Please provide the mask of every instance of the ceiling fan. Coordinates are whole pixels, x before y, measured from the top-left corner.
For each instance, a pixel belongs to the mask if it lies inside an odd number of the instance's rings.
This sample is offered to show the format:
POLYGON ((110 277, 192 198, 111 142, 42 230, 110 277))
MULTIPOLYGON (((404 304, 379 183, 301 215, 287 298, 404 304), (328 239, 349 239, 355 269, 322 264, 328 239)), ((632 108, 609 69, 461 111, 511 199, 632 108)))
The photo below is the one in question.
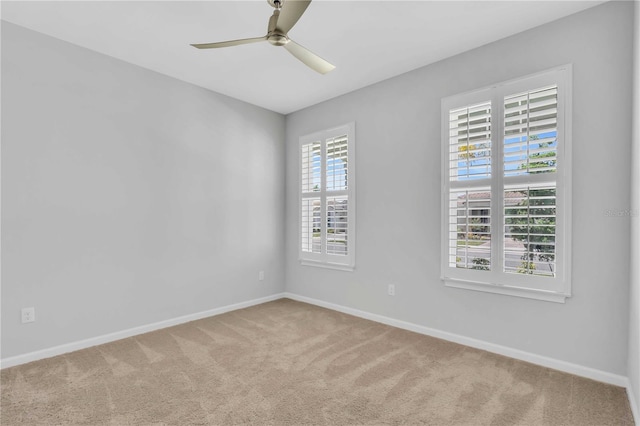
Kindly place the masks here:
POLYGON ((282 46, 290 53, 299 60, 316 71, 322 74, 326 74, 335 68, 335 66, 290 39, 287 34, 300 18, 310 4, 311 0, 266 0, 275 10, 269 21, 267 34, 262 37, 235 40, 215 43, 191 44, 191 46, 201 49, 219 48, 266 41, 275 46, 282 46))

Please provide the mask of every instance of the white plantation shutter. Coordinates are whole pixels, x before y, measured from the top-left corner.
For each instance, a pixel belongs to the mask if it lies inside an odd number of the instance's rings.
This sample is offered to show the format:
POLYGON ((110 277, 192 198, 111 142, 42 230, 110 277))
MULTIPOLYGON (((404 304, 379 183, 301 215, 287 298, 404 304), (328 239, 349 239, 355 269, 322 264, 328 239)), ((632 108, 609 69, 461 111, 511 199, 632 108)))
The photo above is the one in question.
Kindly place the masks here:
POLYGON ((448 286, 561 302, 570 295, 570 139, 570 65, 475 92, 443 98, 442 122, 443 130, 443 191, 442 278, 448 286))
POLYGON ((304 198, 302 201, 302 209, 301 222, 302 226, 301 233, 302 245, 301 247, 302 251, 312 253, 321 253, 320 230, 320 222, 321 218, 320 209, 321 207, 320 198, 304 198))
POLYGON ((347 245, 348 239, 348 196, 341 196, 339 197, 327 197, 327 201, 326 206, 327 210, 326 249, 328 254, 344 256, 348 256, 348 249, 347 245))
POLYGON ((328 254, 343 256, 348 255, 348 176, 348 139, 346 135, 340 136, 326 140, 326 169, 327 183, 326 188, 328 193, 332 195, 337 194, 343 194, 340 196, 328 196, 326 204, 327 223, 326 232, 326 250, 328 254))
POLYGON ((326 144, 327 158, 326 163, 327 185, 326 189, 329 191, 337 191, 346 190, 348 187, 348 139, 346 135, 343 135, 339 137, 327 140, 326 144))
POLYGON ((505 176, 511 176, 543 172, 555 172, 556 168, 557 136, 557 86, 552 86, 505 97, 504 102, 504 166, 505 176))
POLYGON ((505 190, 504 207, 505 235, 504 254, 506 260, 504 266, 505 272, 554 277, 555 273, 556 239, 556 221, 557 217, 556 204, 556 186, 548 186, 536 187, 530 186, 528 187, 513 187, 505 190))
POLYGON ((305 144, 301 146, 301 191, 304 198, 301 199, 301 250, 308 253, 320 253, 321 249, 320 238, 319 239, 321 212, 320 198, 316 196, 321 187, 321 159, 320 142, 317 141, 305 144))
POLYGON ((354 127, 352 123, 344 126, 305 136, 300 138, 301 191, 300 196, 300 261, 306 265, 330 267, 340 269, 352 270, 354 263, 355 210, 354 165, 354 127))
POLYGON ((503 269, 506 273, 534 275, 545 277, 555 277, 556 269, 556 253, 555 249, 557 216, 556 203, 556 185, 558 134, 558 89, 556 84, 504 97, 504 204, 504 258, 503 269), (518 176, 527 176, 528 186, 510 185, 510 183, 519 181, 518 176))
POLYGON ((449 236, 448 240, 449 250, 449 267, 482 270, 491 270, 491 196, 490 187, 477 189, 473 191, 465 190, 454 190, 450 191, 449 228, 449 236))
POLYGON ((484 101, 479 103, 453 109, 448 112, 448 149, 449 153, 448 164, 449 169, 448 180, 449 193, 448 200, 449 209, 448 216, 448 266, 455 268, 487 271, 491 269, 491 216, 492 202, 490 182, 492 173, 491 164, 491 121, 492 117, 491 102, 484 101))
POLYGON ((491 105, 489 101, 479 104, 456 109, 449 112, 449 164, 451 180, 464 180, 482 178, 489 178, 491 174, 491 105))
POLYGON ((504 97, 504 223, 505 229, 503 270, 508 273, 534 275, 544 277, 556 277, 556 224, 557 220, 556 199, 556 184, 558 133, 558 88, 556 84, 504 97), (528 186, 509 185, 519 180, 518 176, 527 176, 528 186))
POLYGON ((321 167, 320 142, 314 142, 302 146, 302 175, 301 179, 302 185, 302 193, 315 192, 319 192, 321 183, 321 167))

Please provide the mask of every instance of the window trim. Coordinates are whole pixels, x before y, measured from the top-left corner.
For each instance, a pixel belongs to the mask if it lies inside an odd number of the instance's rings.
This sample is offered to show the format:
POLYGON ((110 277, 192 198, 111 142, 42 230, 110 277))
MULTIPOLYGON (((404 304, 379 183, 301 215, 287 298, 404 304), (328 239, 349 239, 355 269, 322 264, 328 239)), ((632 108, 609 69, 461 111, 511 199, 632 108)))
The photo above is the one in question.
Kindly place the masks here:
POLYGON ((298 258, 301 265, 325 268, 344 271, 353 271, 355 267, 356 215, 356 175, 355 152, 355 121, 299 137, 298 157, 298 258), (332 191, 327 191, 326 168, 326 151, 327 139, 347 135, 347 151, 348 167, 347 171, 348 183, 346 190, 336 191, 336 196, 347 195, 348 199, 347 224, 347 256, 325 253, 310 253, 302 250, 302 205, 303 201, 302 180, 302 146, 316 142, 321 142, 321 178, 322 184, 317 196, 321 201, 321 235, 325 235, 326 227, 326 198, 332 196, 332 191))
POLYGON ((571 295, 571 188, 572 92, 572 65, 568 64, 534 74, 504 82, 480 89, 443 98, 441 104, 441 145, 442 165, 441 182, 442 186, 441 207, 441 278, 445 286, 526 298, 562 303, 571 295), (491 250, 493 256, 502 256, 504 234, 503 221, 503 200, 505 188, 515 183, 526 185, 539 183, 545 180, 543 175, 525 176, 505 179, 503 167, 504 129, 504 97, 518 93, 534 90, 551 84, 558 85, 558 117, 557 132, 561 141, 557 148, 557 171, 550 180, 556 184, 556 222, 557 226, 556 243, 556 263, 559 267, 555 278, 511 274, 498 270, 487 271, 453 268, 449 266, 449 198, 450 194, 449 163, 449 110, 491 100, 491 134, 492 164, 491 177, 477 186, 490 184, 492 199, 491 219, 492 227, 491 250))

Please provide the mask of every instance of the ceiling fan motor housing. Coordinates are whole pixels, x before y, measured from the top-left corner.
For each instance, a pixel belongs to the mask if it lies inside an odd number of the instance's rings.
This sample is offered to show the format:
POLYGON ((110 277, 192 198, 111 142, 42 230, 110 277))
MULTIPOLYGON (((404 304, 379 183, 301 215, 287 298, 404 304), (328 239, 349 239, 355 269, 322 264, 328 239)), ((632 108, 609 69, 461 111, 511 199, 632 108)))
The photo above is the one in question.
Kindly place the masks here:
POLYGON ((275 46, 283 46, 289 42, 289 40, 287 36, 282 34, 274 33, 269 35, 268 34, 267 40, 269 43, 275 46))

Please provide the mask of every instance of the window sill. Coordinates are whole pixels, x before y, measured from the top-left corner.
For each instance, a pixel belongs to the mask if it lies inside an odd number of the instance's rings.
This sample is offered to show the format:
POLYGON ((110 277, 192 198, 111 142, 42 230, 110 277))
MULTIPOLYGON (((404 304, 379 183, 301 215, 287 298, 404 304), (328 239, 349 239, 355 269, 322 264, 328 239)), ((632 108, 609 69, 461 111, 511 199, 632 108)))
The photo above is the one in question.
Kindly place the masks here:
POLYGON ((569 294, 565 294, 546 291, 520 288, 501 285, 490 284, 461 280, 456 280, 448 278, 443 278, 446 287, 450 287, 498 294, 510 296, 526 298, 551 302, 560 303, 565 303, 566 298, 571 296, 569 294))
POLYGON ((352 272, 354 271, 354 265, 339 264, 335 263, 321 262, 309 260, 301 259, 299 263, 303 266, 310 266, 338 270, 352 272))

